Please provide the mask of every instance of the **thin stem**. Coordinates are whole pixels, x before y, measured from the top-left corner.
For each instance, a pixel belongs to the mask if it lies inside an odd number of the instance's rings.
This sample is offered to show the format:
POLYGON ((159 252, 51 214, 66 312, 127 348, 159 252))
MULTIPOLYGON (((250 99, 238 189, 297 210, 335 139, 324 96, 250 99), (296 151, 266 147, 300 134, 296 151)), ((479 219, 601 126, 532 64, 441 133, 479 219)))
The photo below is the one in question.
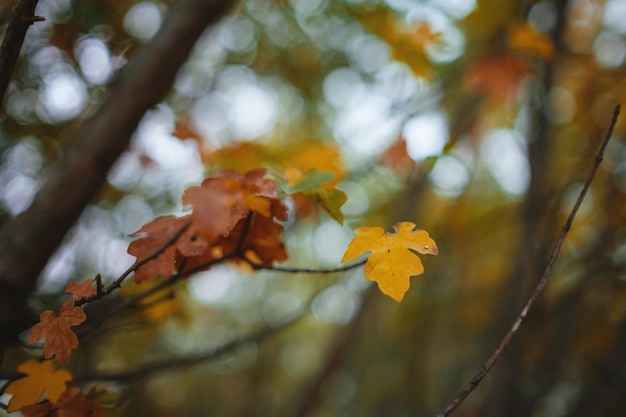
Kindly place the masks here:
POLYGON ((343 272, 354 269, 363 265, 368 261, 365 259, 353 264, 345 265, 333 268, 309 268, 287 267, 282 267, 266 266, 254 263, 248 259, 244 258, 243 260, 249 264, 253 269, 258 270, 266 270, 278 272, 293 273, 310 273, 329 274, 334 273, 343 272))
POLYGON ((450 415, 480 383, 492 368, 517 332, 521 325, 526 319, 530 311, 536 302, 544 288, 554 265, 557 259, 568 232, 579 209, 589 189, 597 171, 603 159, 604 152, 613 133, 618 117, 620 110, 620 105, 616 105, 610 125, 596 155, 594 163, 589 173, 577 199, 567 219, 562 228, 543 273, 533 292, 508 332, 504 337, 500 344, 491 356, 461 392, 446 408, 438 417, 446 417, 450 415))
POLYGON ((79 383, 98 381, 132 382, 158 372, 190 366, 195 364, 213 359, 227 353, 235 351, 240 347, 252 342, 260 342, 281 331, 287 328, 298 321, 305 316, 307 309, 302 307, 285 316, 279 323, 273 326, 267 326, 239 339, 234 340, 204 352, 176 359, 169 359, 148 364, 133 370, 106 374, 88 375, 76 378, 74 382, 79 383))

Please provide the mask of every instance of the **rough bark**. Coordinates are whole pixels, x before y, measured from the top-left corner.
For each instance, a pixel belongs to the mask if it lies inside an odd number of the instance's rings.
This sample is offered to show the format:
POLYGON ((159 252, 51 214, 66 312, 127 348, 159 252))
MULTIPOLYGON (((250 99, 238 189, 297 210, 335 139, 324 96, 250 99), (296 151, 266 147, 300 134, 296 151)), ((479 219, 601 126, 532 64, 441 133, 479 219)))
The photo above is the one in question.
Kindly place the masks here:
POLYGON ((0 104, 2 103, 7 90, 25 38, 27 31, 33 22, 42 20, 42 18, 34 15, 35 9, 39 0, 21 0, 12 10, 9 23, 0 50, 0 104))

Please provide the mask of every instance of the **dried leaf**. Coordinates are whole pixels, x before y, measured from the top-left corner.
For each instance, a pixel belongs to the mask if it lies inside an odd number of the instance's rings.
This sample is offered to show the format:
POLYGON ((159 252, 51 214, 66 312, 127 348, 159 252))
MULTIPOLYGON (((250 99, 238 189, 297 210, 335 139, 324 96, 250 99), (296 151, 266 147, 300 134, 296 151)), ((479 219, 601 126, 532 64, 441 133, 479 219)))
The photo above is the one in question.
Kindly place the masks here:
MULTIPOLYGON (((184 205, 193 207, 192 215, 191 236, 195 242, 202 242, 207 248, 211 247, 219 236, 225 237, 229 235, 239 220, 245 218, 250 211, 258 213, 266 217, 272 216, 273 199, 277 201, 275 181, 265 177, 266 169, 258 169, 247 172, 243 175, 231 170, 221 171, 216 177, 206 179, 201 185, 188 188, 185 192, 182 200, 184 205)), ((185 246, 180 246, 181 253, 185 256, 195 256, 203 254, 196 251, 188 251, 185 246)), ((286 210, 284 216, 282 220, 286 220, 286 210)))
POLYGON ((403 222, 394 226, 395 233, 386 233, 381 227, 360 227, 355 230, 356 236, 350 243, 343 257, 342 262, 353 260, 366 252, 372 252, 365 265, 364 270, 366 278, 377 282, 381 292, 400 302, 403 298, 410 285, 410 277, 422 274, 424 269, 420 259, 412 251, 422 254, 438 255, 438 250, 436 244, 426 231, 419 229, 415 230, 415 224, 408 222, 403 222))
POLYGON ((86 316, 82 308, 75 306, 73 300, 69 300, 60 307, 58 313, 55 313, 51 310, 47 310, 40 315, 40 322, 33 326, 27 341, 29 343, 33 343, 45 337, 43 348, 44 358, 48 359, 55 356, 60 363, 65 364, 68 362, 71 355, 71 350, 78 347, 78 339, 70 327, 79 325, 86 320, 86 316))
POLYGON ((20 409, 25 406, 35 404, 40 398, 45 391, 46 398, 53 404, 57 402, 61 396, 66 390, 66 383, 72 380, 72 374, 68 371, 64 369, 56 370, 50 360, 41 362, 31 359, 17 366, 17 370, 26 376, 10 383, 5 390, 6 393, 12 395, 7 411, 12 412, 20 409))
POLYGON ((90 278, 83 281, 78 284, 74 282, 70 282, 65 289, 64 294, 71 294, 74 300, 79 300, 84 297, 88 297, 92 295, 97 293, 97 289, 91 287, 94 281, 100 278, 90 278))
POLYGON ((395 142, 388 147, 381 156, 379 164, 384 167, 390 168, 399 173, 410 173, 415 168, 416 164, 414 160, 408 154, 406 141, 402 138, 398 138, 395 142))
MULTIPOLYGON (((173 237, 188 223, 189 217, 178 218, 170 215, 160 217, 145 225, 130 236, 140 237, 130 243, 127 252, 137 258, 135 265, 151 256, 156 252, 163 249, 160 254, 135 270, 134 278, 135 282, 140 283, 147 282, 158 276, 165 278, 169 278, 175 270, 176 242, 172 242, 173 237)), ((180 241, 182 237, 180 237, 175 241, 180 241)))
POLYGON ((253 258, 259 263, 264 266, 270 266, 275 262, 284 262, 288 257, 284 244, 281 239, 283 227, 272 219, 260 216, 254 216, 249 226, 244 240, 241 245, 247 256, 253 258))

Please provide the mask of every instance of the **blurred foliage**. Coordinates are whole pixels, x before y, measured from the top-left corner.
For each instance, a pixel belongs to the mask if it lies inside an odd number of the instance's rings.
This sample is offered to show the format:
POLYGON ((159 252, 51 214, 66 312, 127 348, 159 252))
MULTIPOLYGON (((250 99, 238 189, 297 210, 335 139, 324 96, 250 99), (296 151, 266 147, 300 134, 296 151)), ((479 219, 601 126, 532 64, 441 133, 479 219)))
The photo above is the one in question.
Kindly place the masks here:
MULTIPOLYGON (((312 168, 335 174, 330 186, 347 193, 343 226, 315 206, 294 198, 285 236, 290 258, 286 265, 318 268, 337 265, 356 226, 412 221, 435 237, 441 255, 425 260, 427 274, 415 279, 400 305, 372 290, 359 269, 342 274, 253 273, 226 267, 215 268, 105 324, 85 337, 70 367, 78 379, 90 383, 90 376, 127 371, 155 360, 171 360, 171 369, 96 385, 120 394, 121 415, 306 416, 419 416, 436 414, 456 396, 495 348, 537 282, 552 245, 586 175, 616 103, 626 103, 626 0, 515 1, 479 0, 244 0, 198 42, 168 98, 146 115, 130 146, 109 176, 98 201, 86 211, 46 269, 33 305, 38 311, 60 303, 57 295, 67 284, 100 274, 110 283, 134 261, 127 253, 128 235, 158 215, 180 211, 181 190, 222 168, 286 170, 296 182, 312 168), (262 342, 247 343, 233 353, 191 366, 177 366, 178 359, 214 348, 263 325, 278 325, 282 316, 309 302, 311 315, 262 342)), ((460 407, 454 416, 587 416, 626 415, 626 151, 622 118, 588 197, 571 230, 549 284, 516 340, 481 386, 460 407)), ((27 208, 44 168, 58 156, 78 123, 97 108, 117 74, 139 45, 150 41, 167 11, 168 1, 40 0, 38 11, 47 20, 31 27, 0 120, 0 203, 9 218, 27 208)), ((4 353, 3 370, 13 370, 27 355, 18 349, 4 353)), ((12 2, 4 2, 0 11, 6 17, 12 2)), ((129 297, 136 289, 128 287, 119 297, 129 297)))

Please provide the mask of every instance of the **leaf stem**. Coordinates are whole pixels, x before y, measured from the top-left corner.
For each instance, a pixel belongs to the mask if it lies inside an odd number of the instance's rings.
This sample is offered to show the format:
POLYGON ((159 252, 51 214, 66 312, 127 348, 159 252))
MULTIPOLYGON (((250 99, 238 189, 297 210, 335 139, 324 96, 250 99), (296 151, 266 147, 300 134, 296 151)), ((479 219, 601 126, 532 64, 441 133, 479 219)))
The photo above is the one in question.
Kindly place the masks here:
POLYGON ((367 262, 367 258, 353 264, 345 265, 333 268, 309 268, 287 267, 282 267, 266 266, 255 263, 244 257, 243 260, 249 264, 253 269, 258 270, 266 270, 278 272, 291 273, 309 273, 313 274, 317 273, 322 274, 330 274, 334 273, 343 272, 354 269, 363 265, 367 262))

